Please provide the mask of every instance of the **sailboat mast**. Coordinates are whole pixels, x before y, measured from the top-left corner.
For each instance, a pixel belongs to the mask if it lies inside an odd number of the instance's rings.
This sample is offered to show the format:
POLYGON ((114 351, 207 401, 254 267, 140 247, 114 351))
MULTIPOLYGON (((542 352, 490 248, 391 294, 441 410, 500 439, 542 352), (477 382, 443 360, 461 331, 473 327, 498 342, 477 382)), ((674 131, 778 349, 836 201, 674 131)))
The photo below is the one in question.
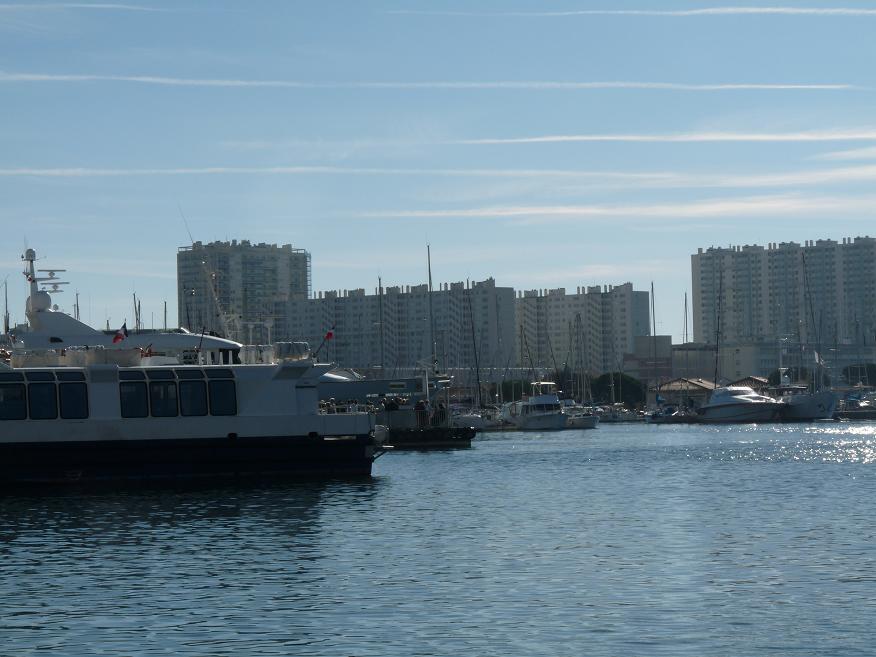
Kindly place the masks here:
POLYGON ((430 341, 433 371, 437 373, 437 349, 435 341, 433 306, 432 291, 433 291, 431 265, 430 245, 427 244, 428 285, 428 297, 429 319, 430 341))
POLYGON ((481 396, 481 385, 479 373, 478 351, 474 323, 471 298, 472 291, 468 290, 469 293, 467 297, 469 310, 470 325, 472 340, 472 346, 474 358, 476 385, 476 391, 475 402, 478 408, 483 408, 481 396))
POLYGON ((4 283, 4 329, 3 331, 4 335, 8 335, 10 327, 10 318, 8 308, 8 276, 4 283))
MULTIPOLYGON (((656 404, 658 393, 657 360, 657 347, 656 324, 655 308, 654 285, 653 280, 651 283, 651 309, 652 331, 652 373, 654 385, 655 397, 655 402, 656 404)), ((647 404, 647 388, 645 403, 647 404)))
POLYGON ((383 306, 383 294, 382 279, 379 275, 378 280, 378 311, 380 350, 380 366, 382 371, 385 365, 384 361, 385 357, 384 327, 383 306))
POLYGON ((717 388, 719 367, 720 330, 723 289, 723 265, 719 271, 719 286, 716 313, 715 342, 715 359, 714 382, 714 387, 717 388))

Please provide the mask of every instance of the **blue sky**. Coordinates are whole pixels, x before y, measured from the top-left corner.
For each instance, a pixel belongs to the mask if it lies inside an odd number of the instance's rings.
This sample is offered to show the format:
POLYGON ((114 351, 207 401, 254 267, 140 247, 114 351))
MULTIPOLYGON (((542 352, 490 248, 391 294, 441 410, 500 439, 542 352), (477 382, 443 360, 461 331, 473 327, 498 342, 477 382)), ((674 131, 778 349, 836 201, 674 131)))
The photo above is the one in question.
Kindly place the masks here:
POLYGON ((424 282, 427 243, 431 244, 434 281, 496 278, 498 284, 528 289, 632 282, 638 290, 655 285, 658 332, 682 336, 684 292, 690 289, 690 256, 699 247, 876 235, 876 83, 874 79, 876 3, 711 3, 697 2, 432 0, 131 2, 0 2, 0 281, 8 275, 11 313, 21 321, 26 292, 19 257, 27 243, 44 258, 40 265, 66 268, 71 287, 56 302, 68 310, 78 289, 83 319, 96 326, 132 323, 131 293, 141 297, 145 322, 160 325, 164 300, 176 325, 175 253, 192 236, 199 241, 238 239, 292 244, 312 252, 314 290, 343 289, 424 282))

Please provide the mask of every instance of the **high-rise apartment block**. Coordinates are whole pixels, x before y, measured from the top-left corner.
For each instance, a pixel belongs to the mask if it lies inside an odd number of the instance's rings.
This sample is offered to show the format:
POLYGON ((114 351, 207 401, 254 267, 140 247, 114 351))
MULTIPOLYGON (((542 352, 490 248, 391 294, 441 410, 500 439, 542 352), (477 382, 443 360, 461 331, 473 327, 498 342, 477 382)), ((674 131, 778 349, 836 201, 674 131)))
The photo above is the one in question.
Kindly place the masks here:
POLYGON ((619 371, 622 367, 624 354, 633 351, 635 337, 650 335, 649 292, 634 291, 631 283, 614 286, 578 288, 576 294, 566 294, 565 288, 519 291, 517 299, 517 321, 520 357, 519 366, 549 369, 561 369, 565 365, 573 369, 594 372, 619 371))
POLYGON ((833 240, 806 241, 802 246, 796 243, 771 243, 766 247, 754 245, 701 249, 691 256, 693 296, 693 324, 695 341, 714 344, 717 338, 724 343, 791 338, 810 344, 870 344, 876 336, 876 238, 856 237, 837 242, 833 240))
POLYGON ((308 342, 321 358, 351 368, 383 368, 388 371, 431 364, 433 357, 441 369, 461 370, 477 368, 501 373, 513 368, 546 370, 567 367, 594 373, 623 369, 624 355, 634 351, 634 338, 650 335, 649 292, 634 291, 631 284, 578 288, 575 294, 566 294, 565 289, 516 291, 512 287, 498 287, 494 281, 442 283, 430 292, 428 285, 378 287, 370 295, 362 288, 311 293, 311 260, 308 251, 277 245, 234 240, 229 242, 194 243, 178 250, 177 261, 179 322, 193 331, 213 331, 250 345, 290 340, 308 342))
POLYGON ((479 367, 504 367, 515 364, 514 307, 514 290, 496 286, 493 278, 481 282, 440 284, 430 295, 428 285, 382 287, 369 294, 363 289, 321 292, 313 299, 294 299, 290 301, 287 316, 289 333, 310 343, 313 350, 320 349, 320 358, 334 361, 346 367, 365 368, 382 367, 388 370, 432 364, 433 354, 442 368, 473 368, 476 362, 479 367))
POLYGON ((311 286, 311 258, 309 252, 290 246, 233 240, 229 242, 194 243, 188 247, 180 247, 177 256, 178 314, 180 323, 193 331, 213 331, 245 343, 264 343, 293 338, 287 331, 289 301, 309 298, 311 286))

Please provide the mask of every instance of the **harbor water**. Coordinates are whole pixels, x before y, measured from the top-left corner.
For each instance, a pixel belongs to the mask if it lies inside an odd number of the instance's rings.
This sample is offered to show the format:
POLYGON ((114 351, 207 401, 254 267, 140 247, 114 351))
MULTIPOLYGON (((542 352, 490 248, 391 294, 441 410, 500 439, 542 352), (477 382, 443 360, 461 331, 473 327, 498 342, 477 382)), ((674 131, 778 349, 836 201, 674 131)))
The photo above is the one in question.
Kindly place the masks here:
POLYGON ((79 492, 60 495, 7 495, 0 499, 0 655, 310 655, 319 656, 746 655, 871 655, 876 645, 876 527, 872 516, 876 491, 876 424, 821 423, 730 427, 606 425, 592 431, 481 434, 469 450, 389 453, 377 460, 371 479, 204 489, 79 492))

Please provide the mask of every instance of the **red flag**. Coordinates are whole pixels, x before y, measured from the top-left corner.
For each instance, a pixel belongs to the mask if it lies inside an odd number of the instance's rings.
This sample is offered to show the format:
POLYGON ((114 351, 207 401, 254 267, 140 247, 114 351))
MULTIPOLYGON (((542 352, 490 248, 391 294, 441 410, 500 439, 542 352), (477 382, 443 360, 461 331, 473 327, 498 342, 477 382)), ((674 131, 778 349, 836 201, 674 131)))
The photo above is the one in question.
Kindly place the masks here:
POLYGON ((325 334, 324 339, 325 340, 330 340, 333 338, 333 334, 334 335, 332 330, 330 330, 325 334))
POLYGON ((113 337, 112 341, 114 345, 115 344, 124 340, 129 335, 128 331, 126 327, 126 321, 122 326, 116 333, 113 337))

